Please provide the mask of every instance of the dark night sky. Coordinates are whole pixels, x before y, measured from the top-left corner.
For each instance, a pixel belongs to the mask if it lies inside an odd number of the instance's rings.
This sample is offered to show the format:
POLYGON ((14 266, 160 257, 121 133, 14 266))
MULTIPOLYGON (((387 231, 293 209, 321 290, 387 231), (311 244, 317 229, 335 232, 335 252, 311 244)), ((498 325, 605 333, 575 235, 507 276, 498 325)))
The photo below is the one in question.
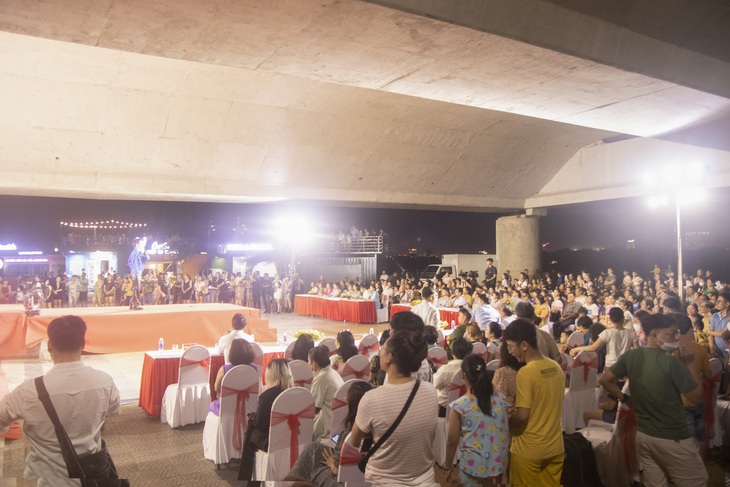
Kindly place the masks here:
MULTIPOLYGON (((23 248, 52 245, 59 239, 59 221, 104 220, 108 219, 146 222, 152 237, 163 238, 174 233, 198 238, 204 243, 207 239, 207 229, 211 221, 216 225, 218 234, 227 233, 221 240, 228 242, 238 218, 247 228, 246 238, 257 242, 272 240, 264 233, 274 219, 295 215, 308 221, 315 231, 324 233, 346 231, 354 224, 359 228, 384 229, 400 253, 409 247, 418 247, 420 254, 430 249, 434 254, 449 253, 475 253, 481 250, 495 251, 495 220, 502 215, 485 213, 355 208, 307 204, 242 204, 136 201, 117 201, 5 196, 0 196, 0 244, 12 242, 23 248)), ((627 239, 635 239, 640 246, 670 246, 674 240, 674 207, 650 208, 644 198, 632 198, 551 208, 541 223, 542 241, 551 243, 548 249, 625 246, 627 239)), ((718 245, 730 242, 730 229, 724 220, 725 208, 730 207, 730 189, 712 191, 704 202, 683 210, 683 231, 712 231, 713 242, 718 245)))

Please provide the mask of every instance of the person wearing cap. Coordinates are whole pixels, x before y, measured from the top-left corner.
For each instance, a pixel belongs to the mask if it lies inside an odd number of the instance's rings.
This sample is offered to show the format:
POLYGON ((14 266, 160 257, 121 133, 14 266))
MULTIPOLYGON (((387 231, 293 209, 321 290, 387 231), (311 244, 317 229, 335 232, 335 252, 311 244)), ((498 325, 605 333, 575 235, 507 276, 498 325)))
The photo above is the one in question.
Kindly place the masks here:
POLYGON ((236 313, 232 319, 232 328, 229 333, 222 336, 219 340, 216 347, 223 356, 227 364, 228 362, 228 352, 234 339, 241 338, 245 339, 250 342, 254 342, 254 336, 248 334, 243 331, 247 323, 247 319, 240 313, 236 313))

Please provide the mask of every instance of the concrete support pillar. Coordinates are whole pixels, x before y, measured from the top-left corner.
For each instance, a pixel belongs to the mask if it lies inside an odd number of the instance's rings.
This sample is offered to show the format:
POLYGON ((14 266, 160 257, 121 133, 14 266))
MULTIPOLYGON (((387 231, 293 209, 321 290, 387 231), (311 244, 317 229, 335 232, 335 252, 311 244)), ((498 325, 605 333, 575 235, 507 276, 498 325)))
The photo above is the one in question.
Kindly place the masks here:
POLYGON ((496 242, 497 264, 500 279, 503 272, 509 270, 514 279, 522 271, 527 268, 531 276, 536 270, 542 268, 539 234, 539 216, 520 215, 500 218, 496 221, 496 242))

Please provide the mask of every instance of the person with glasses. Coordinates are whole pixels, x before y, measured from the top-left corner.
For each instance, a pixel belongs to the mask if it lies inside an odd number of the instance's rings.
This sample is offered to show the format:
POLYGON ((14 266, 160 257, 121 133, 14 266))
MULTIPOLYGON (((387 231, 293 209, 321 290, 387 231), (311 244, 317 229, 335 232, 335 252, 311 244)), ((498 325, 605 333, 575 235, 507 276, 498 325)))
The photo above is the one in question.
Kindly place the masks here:
POLYGON ((537 329, 533 322, 523 319, 517 319, 504 330, 503 338, 508 352, 525 365, 517 373, 517 391, 514 408, 509 409, 510 424, 513 435, 509 473, 511 484, 515 487, 525 487, 538 485, 546 487, 560 487, 564 460, 564 448, 561 421, 565 384, 564 376, 559 364, 541 354, 537 340, 537 329))
POLYGON ((636 414, 637 422, 636 445, 639 458, 643 471, 643 482, 647 487, 666 486, 668 482, 685 487, 705 486, 709 477, 700 457, 697 442, 690 434, 682 401, 682 395, 692 404, 703 403, 703 390, 699 371, 690 350, 678 342, 678 326, 672 318, 666 315, 655 314, 644 317, 641 321, 647 340, 647 346, 631 350, 621 355, 615 364, 604 372, 598 381, 611 397, 630 404, 636 414), (617 385, 614 381, 628 377, 631 394, 630 398, 617 385), (679 358, 672 355, 675 351, 679 351, 679 358))

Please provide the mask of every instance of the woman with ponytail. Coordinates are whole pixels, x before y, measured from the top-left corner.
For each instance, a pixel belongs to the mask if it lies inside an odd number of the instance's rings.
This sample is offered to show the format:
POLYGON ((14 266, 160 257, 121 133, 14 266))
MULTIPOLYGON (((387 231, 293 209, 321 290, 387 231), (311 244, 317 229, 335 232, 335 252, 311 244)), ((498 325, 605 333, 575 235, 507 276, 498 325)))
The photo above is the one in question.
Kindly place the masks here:
POLYGON ((499 485, 508 457, 509 448, 507 403, 501 392, 493 390, 492 381, 492 373, 487 372, 484 360, 473 353, 464 359, 461 366, 462 377, 467 388, 467 393, 452 403, 449 421, 449 432, 445 464, 450 468, 449 481, 453 472, 452 466, 457 446, 462 453, 458 466, 460 483, 465 486, 499 485))

